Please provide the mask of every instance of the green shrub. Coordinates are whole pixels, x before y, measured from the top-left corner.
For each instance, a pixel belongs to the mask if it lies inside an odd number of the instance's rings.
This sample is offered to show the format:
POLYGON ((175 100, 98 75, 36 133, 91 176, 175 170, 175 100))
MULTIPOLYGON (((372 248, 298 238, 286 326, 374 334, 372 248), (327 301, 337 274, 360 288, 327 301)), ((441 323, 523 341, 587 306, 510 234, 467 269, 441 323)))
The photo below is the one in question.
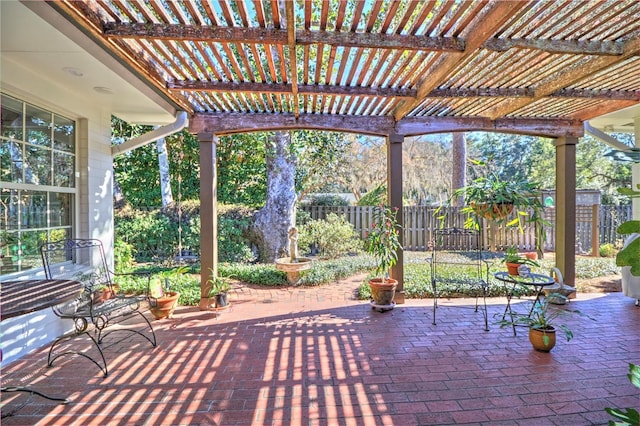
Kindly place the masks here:
POLYGON ((148 211, 141 211, 125 210, 116 214, 115 223, 115 227, 116 239, 120 238, 124 242, 130 244, 135 248, 134 253, 136 261, 148 261, 164 259, 172 255, 176 252, 178 239, 178 227, 177 223, 173 223, 169 217, 163 214, 160 210, 148 211))
POLYGON ((313 220, 302 226, 299 233, 298 245, 300 252, 304 253, 308 251, 311 245, 315 244, 322 257, 333 259, 351 253, 359 253, 362 249, 362 242, 352 225, 344 219, 345 218, 334 213, 329 213, 324 220, 313 220))
POLYGON ((300 284, 308 286, 317 286, 346 278, 360 272, 372 269, 376 266, 372 257, 367 255, 359 255, 357 256, 349 256, 331 260, 315 261, 311 270, 305 272, 301 275, 300 284))
POLYGON ((335 195, 327 194, 325 195, 317 195, 309 197, 309 201, 305 204, 313 205, 322 206, 348 206, 349 202, 342 197, 335 195))
POLYGON ((304 210, 300 209, 296 209, 296 223, 298 227, 299 227, 307 223, 312 220, 311 214, 308 212, 304 210))
POLYGON ((599 248, 599 255, 602 257, 614 257, 618 251, 612 243, 605 243, 607 244, 602 244, 599 248))
POLYGON ((275 264, 257 264, 253 265, 241 263, 223 263, 219 265, 219 275, 239 280, 251 284, 255 284, 267 286, 283 286, 287 284, 286 274, 276 269, 275 264))
POLYGON ((133 249, 134 251, 133 245, 124 241, 119 237, 117 237, 114 244, 114 264, 116 272, 123 272, 129 270, 133 265, 133 249))
POLYGON ((219 216, 218 221, 218 254, 220 262, 249 262, 255 259, 255 257, 249 246, 244 234, 250 225, 250 219, 237 219, 225 216, 219 216))
MULTIPOLYGON (((179 224, 182 228, 181 239, 183 250, 191 250, 195 256, 199 256, 200 250, 201 223, 199 213, 199 208, 191 203, 186 203, 187 211, 182 214, 182 223, 177 222, 179 217, 174 207, 166 210, 156 209, 150 211, 144 210, 135 210, 129 207, 122 208, 116 212, 115 225, 116 238, 132 246, 136 261, 154 261, 172 258, 177 254, 180 236, 179 231, 179 224)), ((251 224, 253 210, 242 206, 232 206, 218 205, 218 252, 220 261, 247 262, 255 258, 245 237, 245 233, 251 224)))
POLYGON ((387 195, 386 194, 387 190, 385 184, 380 184, 372 190, 363 195, 358 201, 357 204, 359 206, 376 206, 386 204, 387 195))

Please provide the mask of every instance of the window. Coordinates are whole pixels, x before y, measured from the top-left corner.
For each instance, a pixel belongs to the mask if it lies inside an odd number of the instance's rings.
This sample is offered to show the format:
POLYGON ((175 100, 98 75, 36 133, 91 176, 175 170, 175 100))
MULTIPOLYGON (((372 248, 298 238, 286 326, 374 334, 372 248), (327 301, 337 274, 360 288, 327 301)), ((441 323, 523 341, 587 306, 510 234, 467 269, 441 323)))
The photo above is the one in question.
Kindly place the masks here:
POLYGON ((42 266, 38 247, 45 242, 72 237, 76 191, 75 186, 75 169, 76 127, 74 121, 12 97, 1 94, 0 174, 0 275, 42 266))

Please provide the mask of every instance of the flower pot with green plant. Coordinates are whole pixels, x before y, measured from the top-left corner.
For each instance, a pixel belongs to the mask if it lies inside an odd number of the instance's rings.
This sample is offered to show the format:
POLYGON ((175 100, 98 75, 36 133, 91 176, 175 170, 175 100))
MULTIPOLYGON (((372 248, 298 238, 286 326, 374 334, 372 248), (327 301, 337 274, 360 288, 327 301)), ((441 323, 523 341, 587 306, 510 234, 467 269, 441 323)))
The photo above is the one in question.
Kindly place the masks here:
POLYGON ((150 283, 149 300, 150 311, 156 319, 172 318, 174 311, 178 304, 180 293, 175 291, 169 291, 169 275, 165 275, 164 280, 165 287, 163 290, 163 280, 158 277, 152 279, 150 283))
POLYGON ((217 309, 223 309, 227 308, 231 305, 228 300, 228 293, 231 287, 231 286, 227 278, 217 277, 212 275, 208 281, 211 287, 209 297, 215 299, 214 306, 217 309))
POLYGON ((477 177, 464 186, 455 190, 444 205, 436 210, 441 221, 446 218, 446 214, 440 214, 441 209, 452 205, 462 198, 464 207, 459 211, 466 216, 464 227, 471 229, 480 229, 483 220, 508 226, 518 226, 522 232, 524 223, 531 223, 536 228, 536 248, 539 256, 542 256, 543 229, 548 223, 542 216, 543 205, 537 183, 529 182, 525 177, 513 176, 504 179, 497 171, 492 170, 489 164, 479 160, 469 160, 476 167, 477 177))
POLYGON ((525 255, 519 253, 516 247, 512 246, 507 248, 505 252, 505 256, 503 259, 503 261, 507 267, 508 273, 511 275, 519 275, 519 269, 522 265, 538 267, 541 265, 535 260, 531 259, 525 255))
POLYGON ((504 319, 498 322, 501 328, 507 327, 524 326, 529 326, 529 340, 535 350, 543 352, 548 352, 556 345, 556 331, 560 330, 569 342, 573 337, 573 333, 566 324, 556 324, 558 318, 572 314, 582 315, 581 311, 555 307, 551 307, 547 298, 535 303, 530 315, 515 315, 510 319, 504 319))
POLYGON ((389 277, 389 271, 396 264, 398 252, 403 249, 400 242, 400 226, 397 220, 397 214, 399 214, 399 209, 381 205, 376 208, 373 217, 373 222, 365 240, 365 251, 375 258, 377 267, 375 271, 376 277, 369 280, 372 298, 372 308, 382 311, 393 309, 395 292, 398 281, 389 277))

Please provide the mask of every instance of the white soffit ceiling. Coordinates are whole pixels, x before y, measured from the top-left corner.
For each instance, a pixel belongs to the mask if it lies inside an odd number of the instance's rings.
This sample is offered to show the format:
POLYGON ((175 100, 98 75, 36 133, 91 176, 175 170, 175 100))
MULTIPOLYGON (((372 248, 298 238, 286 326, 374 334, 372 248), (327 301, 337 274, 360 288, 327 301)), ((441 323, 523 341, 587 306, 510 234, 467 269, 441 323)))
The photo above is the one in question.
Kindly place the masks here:
POLYGON ((592 126, 597 128, 607 133, 616 132, 634 133, 634 120, 640 119, 640 105, 636 105, 621 110, 598 117, 591 120, 589 122, 592 126))
POLYGON ((153 124, 166 124, 174 121, 175 109, 148 87, 144 86, 119 64, 102 64, 103 59, 110 61, 87 37, 61 17, 44 2, 32 2, 27 8, 22 2, 1 0, 0 5, 0 29, 3 83, 18 87, 30 87, 29 79, 34 73, 48 80, 51 84, 39 87, 35 96, 55 104, 72 106, 68 108, 81 114, 87 103, 92 104, 109 114, 113 114, 130 123, 153 124), (100 61, 85 49, 93 47, 95 53, 103 56, 100 61), (31 72, 19 73, 20 68, 31 72), (74 37, 78 43, 71 40, 67 35, 74 37))

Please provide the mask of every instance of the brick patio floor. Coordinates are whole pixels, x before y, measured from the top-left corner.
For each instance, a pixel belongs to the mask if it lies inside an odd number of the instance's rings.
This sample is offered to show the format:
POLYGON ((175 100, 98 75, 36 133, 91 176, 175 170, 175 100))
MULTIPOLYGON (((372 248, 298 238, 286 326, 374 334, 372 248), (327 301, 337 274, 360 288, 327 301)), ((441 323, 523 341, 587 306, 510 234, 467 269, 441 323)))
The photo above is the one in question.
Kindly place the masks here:
MULTIPOLYGON (((51 395, 69 397, 70 403, 63 406, 36 396, 25 406, 28 394, 3 394, 3 415, 14 414, 1 420, 3 425, 431 425, 462 424, 501 425, 600 425, 608 422, 607 406, 640 408, 640 392, 627 380, 628 362, 640 363, 640 308, 620 293, 582 294, 569 304, 596 319, 574 316, 568 321, 576 336, 571 342, 560 341, 550 354, 532 351, 524 329, 515 338, 511 330, 492 325, 489 332, 483 331, 481 315, 468 308, 472 300, 442 301, 438 313, 438 326, 432 325, 432 300, 411 300, 386 314, 372 311, 366 302, 354 300, 354 290, 362 280, 361 276, 319 289, 258 290, 245 287, 235 290, 231 308, 218 314, 182 307, 173 318, 153 322, 160 344, 154 349, 138 336, 105 349, 111 374, 104 378, 98 368, 80 356, 60 358, 52 368, 46 368, 46 347, 2 368, 3 386, 28 385, 51 395)), ((490 300, 490 318, 504 311, 504 297, 490 300)))

